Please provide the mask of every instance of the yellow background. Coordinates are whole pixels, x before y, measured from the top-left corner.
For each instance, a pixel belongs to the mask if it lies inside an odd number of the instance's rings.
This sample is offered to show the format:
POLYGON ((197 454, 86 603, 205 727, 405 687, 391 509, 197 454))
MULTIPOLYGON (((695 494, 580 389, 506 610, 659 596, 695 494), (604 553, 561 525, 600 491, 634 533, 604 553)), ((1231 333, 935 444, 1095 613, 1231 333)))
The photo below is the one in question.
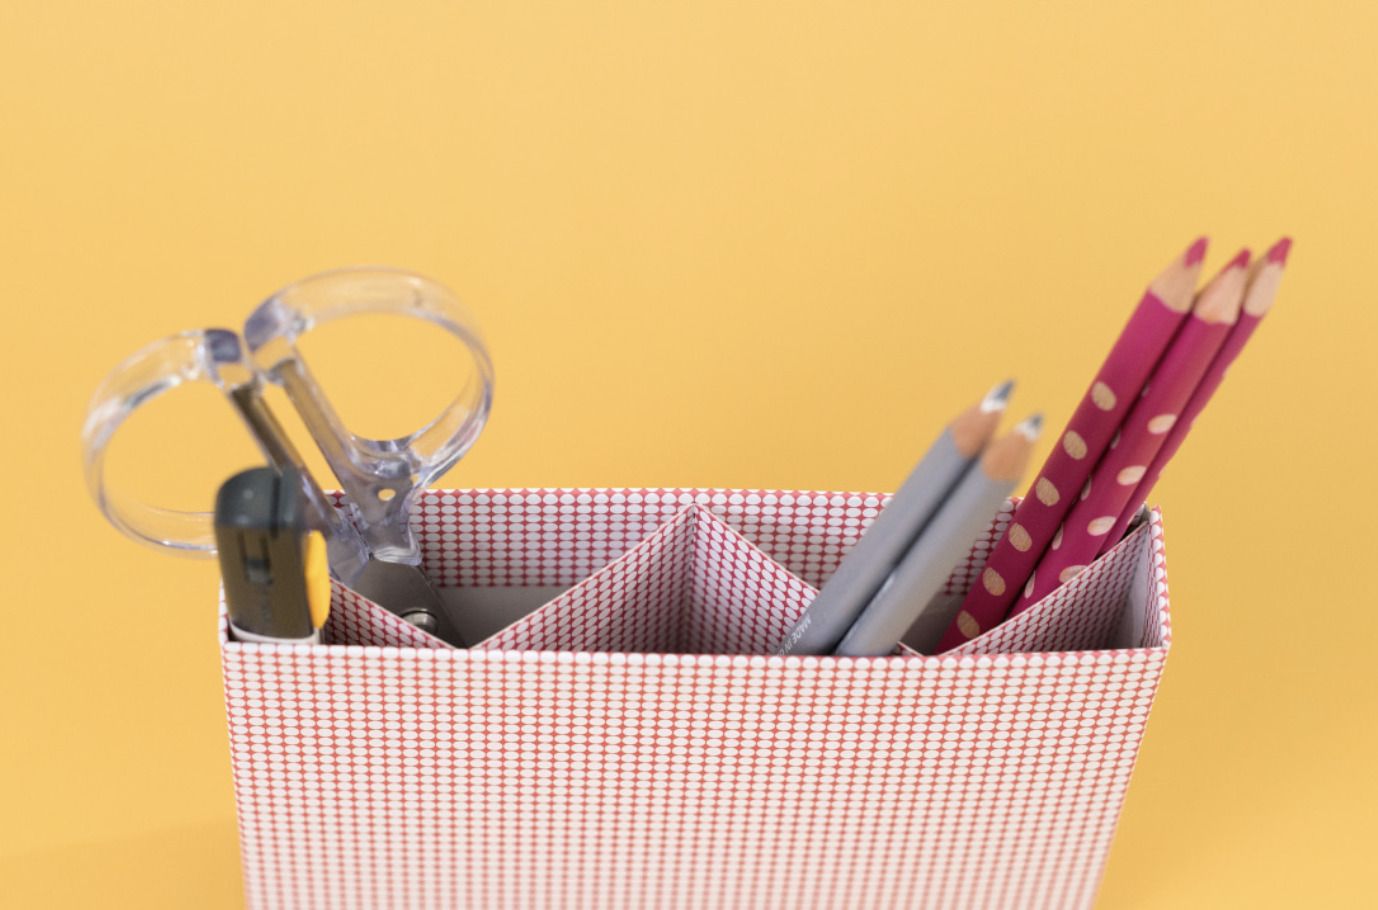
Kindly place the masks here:
POLYGON ((234 906, 241 900, 213 618, 214 566, 135 547, 102 522, 79 482, 78 433, 88 395, 109 367, 147 340, 193 325, 235 324, 255 301, 287 281, 333 265, 379 261, 414 268, 452 285, 481 318, 499 371, 496 415, 474 453, 446 478, 450 485, 696 485, 891 490, 947 416, 1006 373, 1019 377, 1018 411, 1041 405, 1055 427, 1065 420, 1145 281, 1202 230, 1213 235, 1212 269, 1244 242, 1258 250, 1285 231, 1297 241, 1279 303, 1154 496, 1166 513, 1176 641, 1103 885, 1103 907, 1345 906, 1373 893, 1375 655, 1371 502, 1378 242, 1378 25, 1371 5, 1282 3, 357 3, 40 2, 0 4, 0 298, 4 319, 4 626, 0 630, 0 877, 11 905, 234 906))

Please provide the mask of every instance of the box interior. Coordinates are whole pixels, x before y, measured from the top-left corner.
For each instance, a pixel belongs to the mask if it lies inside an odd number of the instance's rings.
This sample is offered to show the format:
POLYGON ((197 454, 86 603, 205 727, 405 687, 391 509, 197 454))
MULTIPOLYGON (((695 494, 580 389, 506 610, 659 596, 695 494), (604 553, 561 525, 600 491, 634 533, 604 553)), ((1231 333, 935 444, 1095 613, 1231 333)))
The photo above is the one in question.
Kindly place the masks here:
MULTIPOLYGON (((460 631, 481 650, 713 654, 770 654, 888 500, 887 495, 695 490, 447 490, 426 492, 416 518, 425 570, 438 586, 460 631)), ((1162 647, 1166 644, 1167 626, 1157 513, 1083 573, 1032 609, 954 650, 958 654, 1162 647)), ((338 584, 324 639, 327 643, 449 648, 338 584)), ((1015 501, 1010 501, 954 569, 939 598, 961 598, 1009 521, 1015 501)), ((901 643, 894 656, 918 656, 901 643)))

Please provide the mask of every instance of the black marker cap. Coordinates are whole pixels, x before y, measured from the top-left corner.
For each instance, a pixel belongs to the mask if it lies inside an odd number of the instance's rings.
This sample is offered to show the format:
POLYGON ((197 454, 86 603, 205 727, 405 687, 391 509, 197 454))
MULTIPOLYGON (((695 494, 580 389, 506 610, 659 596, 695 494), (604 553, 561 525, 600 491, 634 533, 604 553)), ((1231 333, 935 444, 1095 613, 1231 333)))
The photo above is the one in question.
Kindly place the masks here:
POLYGON ((215 534, 230 621, 237 629, 260 636, 298 640, 309 638, 315 632, 309 605, 304 548, 308 528, 300 481, 295 471, 282 472, 266 467, 244 471, 229 478, 218 491, 215 509, 215 534))

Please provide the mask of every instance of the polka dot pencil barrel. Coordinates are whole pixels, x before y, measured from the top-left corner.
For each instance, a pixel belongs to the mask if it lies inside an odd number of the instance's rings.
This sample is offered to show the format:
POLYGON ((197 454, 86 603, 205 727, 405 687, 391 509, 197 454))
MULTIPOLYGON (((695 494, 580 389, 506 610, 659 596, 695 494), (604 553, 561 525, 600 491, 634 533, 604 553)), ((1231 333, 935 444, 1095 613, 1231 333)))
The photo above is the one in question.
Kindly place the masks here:
POLYGON ((1291 245, 1291 239, 1284 237, 1276 242, 1254 267, 1245 292, 1239 318, 1160 449, 1149 466, 1116 525, 1104 538, 1100 550, 1102 554, 1120 540, 1141 504, 1146 501, 1162 471, 1182 444, 1197 418, 1223 381, 1229 367, 1239 355, 1275 300, 1291 245))
POLYGON ((1129 501, 1237 321, 1247 280, 1248 251, 1242 251, 1199 293, 1190 315, 1168 349, 1104 455, 1040 561, 1010 613, 1017 615, 1078 574, 1100 553, 1101 546, 1126 509, 1134 510, 1129 501))
POLYGON ((1183 323, 1190 308, 1208 242, 1203 236, 1152 280, 1027 493, 936 649, 943 652, 999 624, 1005 617, 1065 515, 1156 364, 1183 323))

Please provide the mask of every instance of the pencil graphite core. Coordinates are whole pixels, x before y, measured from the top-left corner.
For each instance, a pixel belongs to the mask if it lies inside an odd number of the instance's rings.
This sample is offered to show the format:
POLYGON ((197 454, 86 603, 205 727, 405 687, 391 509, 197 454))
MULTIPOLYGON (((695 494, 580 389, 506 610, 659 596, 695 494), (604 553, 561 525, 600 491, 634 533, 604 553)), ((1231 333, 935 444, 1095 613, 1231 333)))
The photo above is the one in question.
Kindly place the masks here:
POLYGON ((834 653, 849 656, 877 656, 890 653, 903 637, 920 652, 931 653, 955 612, 955 606, 943 612, 943 603, 933 600, 959 561, 966 555, 974 539, 984 531, 1027 467, 1039 422, 1027 421, 989 445, 975 468, 967 473, 846 633, 834 653))
POLYGON ((780 646, 779 653, 830 654, 862 609, 880 587, 913 540, 919 536, 950 493, 969 470, 994 431, 1012 386, 1008 382, 997 387, 979 404, 961 413, 939 436, 882 511, 837 568, 780 646))
POLYGON ((1003 620, 1134 401, 1189 311, 1206 247, 1206 238, 1199 238, 1149 283, 1146 290, 1015 513, 1005 534, 997 541, 981 576, 990 583, 976 583, 964 598, 957 618, 944 635, 939 649, 944 651, 984 632, 1003 620))
POLYGON ((1072 507, 1060 530, 1059 545, 1044 553, 1011 613, 1020 613, 1079 574, 1097 556, 1125 510, 1138 507, 1129 502, 1147 470, 1181 416, 1192 395, 1224 343, 1240 312, 1247 273, 1248 251, 1232 259, 1197 297, 1196 305, 1125 420, 1118 439, 1094 469, 1087 494, 1072 507))
POLYGON ((1166 465, 1179 449, 1195 422, 1223 381, 1230 366, 1239 355, 1275 301, 1292 241, 1286 237, 1277 241, 1263 258, 1255 262, 1251 268, 1239 318, 1168 435, 1167 439, 1153 459, 1116 524, 1102 544, 1100 552, 1105 552, 1121 538, 1137 512, 1137 505, 1146 501, 1166 465))

